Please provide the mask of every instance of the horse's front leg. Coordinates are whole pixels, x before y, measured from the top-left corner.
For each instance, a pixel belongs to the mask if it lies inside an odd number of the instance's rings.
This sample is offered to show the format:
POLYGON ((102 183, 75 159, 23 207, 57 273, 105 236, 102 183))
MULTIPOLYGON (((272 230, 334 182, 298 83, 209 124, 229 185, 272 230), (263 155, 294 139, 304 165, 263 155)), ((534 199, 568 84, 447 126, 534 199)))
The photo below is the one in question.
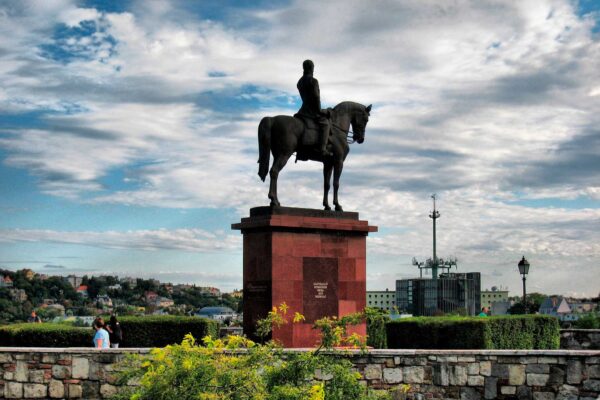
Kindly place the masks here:
POLYGON ((339 204, 338 199, 339 180, 343 169, 343 161, 337 161, 334 166, 334 177, 333 181, 334 195, 333 202, 335 206, 335 210, 338 211, 343 211, 343 207, 339 204))
POLYGON ((331 210, 331 208, 328 202, 328 195, 330 188, 330 183, 333 170, 333 166, 332 163, 328 162, 324 162, 323 167, 324 186, 323 205, 325 210, 331 210))
POLYGON ((281 206, 278 200, 277 191, 277 182, 279 173, 283 168, 286 164, 290 156, 291 155, 278 155, 275 159, 271 168, 270 173, 270 186, 268 198, 271 199, 270 206, 281 206))

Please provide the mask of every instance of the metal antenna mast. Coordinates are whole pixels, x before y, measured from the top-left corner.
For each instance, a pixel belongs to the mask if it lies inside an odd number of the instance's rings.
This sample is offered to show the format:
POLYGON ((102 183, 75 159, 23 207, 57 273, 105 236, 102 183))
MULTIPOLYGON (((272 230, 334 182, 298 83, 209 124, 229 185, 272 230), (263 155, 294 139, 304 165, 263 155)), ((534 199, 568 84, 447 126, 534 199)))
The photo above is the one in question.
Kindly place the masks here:
POLYGON ((446 259, 438 258, 436 250, 436 220, 441 216, 439 212, 436 208, 436 193, 431 196, 433 200, 433 211, 428 215, 433 221, 433 258, 429 258, 424 262, 419 261, 413 257, 412 264, 420 269, 420 275, 421 279, 423 276, 422 269, 432 269, 432 277, 435 281, 438 277, 438 270, 449 272, 452 266, 457 267, 457 259, 452 257, 446 259))
POLYGON ((434 194, 430 197, 433 199, 433 211, 428 215, 433 221, 433 254, 432 277, 433 279, 437 279, 438 275, 438 261, 436 253, 436 219, 440 217, 440 213, 436 209, 436 194, 434 194))

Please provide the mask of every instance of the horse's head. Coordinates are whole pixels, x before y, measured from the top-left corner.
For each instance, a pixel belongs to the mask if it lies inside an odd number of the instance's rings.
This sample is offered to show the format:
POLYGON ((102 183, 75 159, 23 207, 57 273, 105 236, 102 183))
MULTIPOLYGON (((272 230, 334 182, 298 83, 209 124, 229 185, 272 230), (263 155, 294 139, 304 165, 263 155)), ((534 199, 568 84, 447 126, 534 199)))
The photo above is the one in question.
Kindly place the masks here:
POLYGON ((361 106, 356 109, 352 116, 351 122, 353 130, 353 140, 359 143, 363 143, 365 135, 366 126, 368 122, 371 109, 372 105, 366 106, 368 107, 361 106))

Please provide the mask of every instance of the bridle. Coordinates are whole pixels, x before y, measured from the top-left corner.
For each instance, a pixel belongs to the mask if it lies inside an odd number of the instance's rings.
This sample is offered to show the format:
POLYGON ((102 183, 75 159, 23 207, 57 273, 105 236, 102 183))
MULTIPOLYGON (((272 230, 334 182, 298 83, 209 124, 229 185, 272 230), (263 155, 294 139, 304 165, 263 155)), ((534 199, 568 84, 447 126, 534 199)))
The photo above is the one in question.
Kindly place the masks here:
POLYGON ((346 135, 346 140, 348 144, 352 144, 356 142, 353 135, 355 133, 349 129, 351 128, 348 128, 348 130, 345 130, 339 126, 333 123, 332 122, 332 126, 336 128, 346 135))

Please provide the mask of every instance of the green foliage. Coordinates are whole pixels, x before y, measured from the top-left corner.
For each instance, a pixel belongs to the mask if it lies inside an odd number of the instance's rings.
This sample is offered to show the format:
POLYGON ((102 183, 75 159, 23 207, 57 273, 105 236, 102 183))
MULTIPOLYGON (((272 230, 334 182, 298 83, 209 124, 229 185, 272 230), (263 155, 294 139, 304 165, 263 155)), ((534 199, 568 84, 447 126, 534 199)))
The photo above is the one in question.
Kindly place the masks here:
MULTIPOLYGON (((321 330, 322 344, 316 350, 305 352, 286 352, 277 344, 272 341, 262 345, 240 336, 230 336, 222 340, 208 337, 203 338, 204 347, 197 345, 192 335, 187 335, 180 345, 171 345, 161 349, 153 349, 149 357, 132 355, 127 359, 123 368, 119 368, 121 384, 133 381, 141 382, 139 387, 129 387, 129 391, 120 393, 116 398, 138 400, 154 399, 255 400, 340 400, 352 399, 363 400, 391 399, 390 393, 384 391, 377 393, 360 384, 360 374, 354 370, 350 361, 341 357, 339 351, 334 350, 334 346, 351 343, 357 345, 361 340, 355 335, 347 335, 347 326, 362 322, 364 314, 353 314, 342 318, 326 317, 315 322, 315 328, 321 330)), ((273 327, 280 327, 288 322, 288 306, 283 303, 270 311, 265 319, 258 324, 258 335, 264 339, 273 327)), ((295 312, 291 322, 301 322, 305 317, 295 312)))
POLYGON ((583 316, 577 320, 573 322, 573 328, 580 329, 600 329, 600 315, 596 313, 590 313, 583 316))
POLYGON ((117 395, 116 399, 154 400, 181 399, 242 400, 343 400, 350 399, 363 400, 390 399, 387 393, 376 394, 361 385, 359 381, 360 375, 354 371, 349 360, 340 358, 339 354, 317 352, 285 352, 273 343, 259 345, 241 336, 230 336, 224 340, 203 339, 204 347, 197 345, 190 334, 181 344, 153 350, 149 357, 131 356, 126 360, 122 370, 119 383, 123 384, 134 380, 141 384, 117 395))
POLYGON ((418 317, 402 319, 386 323, 388 348, 454 349, 559 349, 560 337, 558 320, 554 317, 537 315, 520 315, 518 316, 501 316, 484 318, 478 317, 418 317))
POLYGON ((203 318, 197 317, 165 316, 146 316, 140 317, 128 316, 119 318, 123 335, 123 339, 121 343, 121 347, 158 347, 181 342, 186 334, 191 334, 198 337, 203 337, 207 336, 218 337, 218 326, 217 322, 203 318))
POLYGON ((383 349, 387 348, 387 344, 386 323, 390 321, 389 312, 376 308, 371 308, 365 308, 365 312, 367 327, 367 345, 377 349, 383 349))
MULTIPOLYGON (((217 322, 197 317, 154 316, 150 317, 124 317, 119 319, 123 333, 123 339, 120 347, 157 347, 180 342, 188 334, 216 337, 218 336, 218 327, 217 322)), ((39 324, 24 323, 4 326, 0 327, 0 346, 35 347, 92 347, 93 329, 89 327, 83 328, 62 324, 55 324, 49 323, 39 324)))
POLYGON ((8 325, 0 327, 0 346, 15 347, 91 347, 94 333, 91 328, 80 328, 71 326, 64 324, 42 324, 23 323, 19 324, 8 325))

